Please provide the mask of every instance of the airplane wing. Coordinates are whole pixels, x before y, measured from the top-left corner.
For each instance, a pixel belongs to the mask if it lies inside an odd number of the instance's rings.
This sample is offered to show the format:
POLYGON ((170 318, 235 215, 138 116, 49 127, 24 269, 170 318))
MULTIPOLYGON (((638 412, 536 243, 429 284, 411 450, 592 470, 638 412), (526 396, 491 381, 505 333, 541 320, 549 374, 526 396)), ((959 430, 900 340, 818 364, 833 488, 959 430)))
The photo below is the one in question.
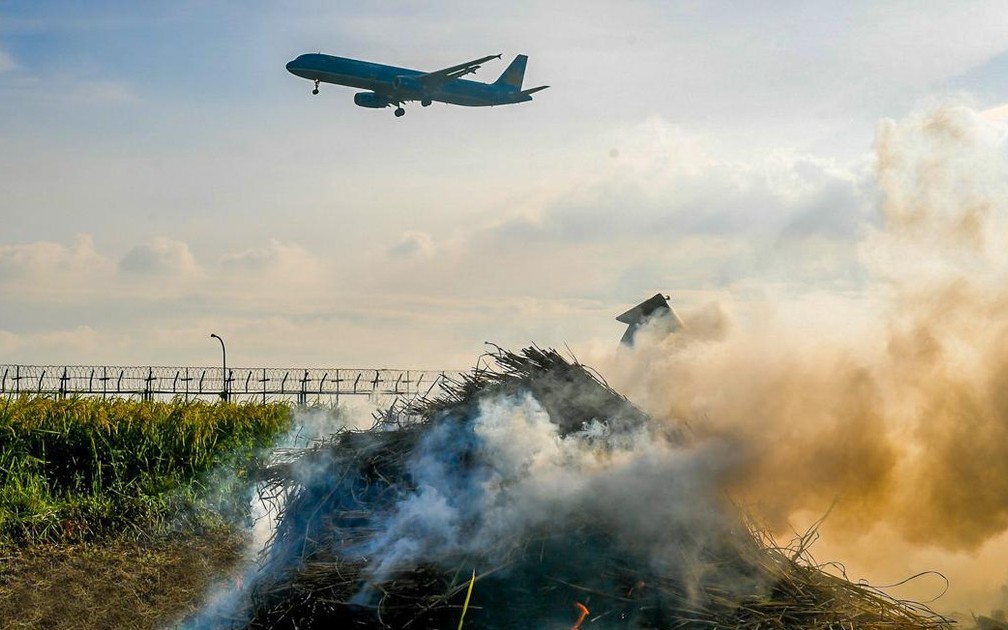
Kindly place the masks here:
POLYGON ((416 79, 429 87, 436 86, 468 74, 474 73, 484 63, 489 60, 501 58, 502 54, 498 54, 485 57, 461 64, 438 70, 418 76, 416 79))

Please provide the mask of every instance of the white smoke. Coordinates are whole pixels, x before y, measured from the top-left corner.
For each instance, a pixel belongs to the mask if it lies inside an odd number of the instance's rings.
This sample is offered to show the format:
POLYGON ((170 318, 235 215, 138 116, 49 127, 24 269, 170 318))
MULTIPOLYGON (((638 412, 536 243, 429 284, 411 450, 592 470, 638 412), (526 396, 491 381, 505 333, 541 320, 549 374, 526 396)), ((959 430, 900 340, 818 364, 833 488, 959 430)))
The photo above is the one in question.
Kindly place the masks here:
MULTIPOLYGON (((205 603, 196 614, 179 622, 178 626, 192 630, 200 630, 220 627, 224 620, 240 619, 249 605, 249 593, 256 580, 260 561, 276 529, 276 518, 282 506, 263 494, 253 482, 249 489, 250 501, 248 509, 251 520, 249 541, 233 574, 212 585, 205 596, 205 603)), ((273 456, 289 450, 302 449, 343 430, 359 430, 373 419, 364 407, 353 408, 318 405, 293 408, 292 428, 275 442, 273 456)), ((234 470, 217 471, 216 477, 221 485, 234 483, 234 470)), ((318 471, 304 470, 302 476, 314 476, 318 471)), ((233 523, 236 529, 245 529, 246 523, 233 523)))
POLYGON ((727 442, 719 441, 688 445, 673 443, 656 425, 644 425, 628 431, 612 431, 605 418, 594 419, 576 432, 565 435, 531 394, 483 399, 472 422, 436 422, 423 438, 408 466, 415 490, 402 498, 378 527, 381 532, 365 549, 374 583, 384 581, 393 571, 430 563, 451 570, 461 561, 480 562, 484 569, 499 566, 520 545, 540 534, 576 531, 580 524, 590 523, 611 535, 616 544, 638 551, 669 570, 688 564, 696 572, 706 532, 722 530, 726 518, 719 484, 732 457, 727 442), (683 531, 691 532, 688 540, 680 536, 683 531))

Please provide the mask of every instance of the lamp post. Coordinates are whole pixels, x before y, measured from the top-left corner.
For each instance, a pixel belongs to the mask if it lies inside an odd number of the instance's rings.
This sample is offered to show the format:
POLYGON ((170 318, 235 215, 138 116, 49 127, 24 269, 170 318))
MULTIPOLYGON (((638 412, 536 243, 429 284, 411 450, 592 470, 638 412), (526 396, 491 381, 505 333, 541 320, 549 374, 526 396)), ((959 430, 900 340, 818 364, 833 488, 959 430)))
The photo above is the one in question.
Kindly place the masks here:
POLYGON ((222 351, 222 391, 220 395, 225 402, 228 400, 226 357, 226 348, 223 339, 215 333, 211 333, 210 338, 216 338, 220 343, 222 351))

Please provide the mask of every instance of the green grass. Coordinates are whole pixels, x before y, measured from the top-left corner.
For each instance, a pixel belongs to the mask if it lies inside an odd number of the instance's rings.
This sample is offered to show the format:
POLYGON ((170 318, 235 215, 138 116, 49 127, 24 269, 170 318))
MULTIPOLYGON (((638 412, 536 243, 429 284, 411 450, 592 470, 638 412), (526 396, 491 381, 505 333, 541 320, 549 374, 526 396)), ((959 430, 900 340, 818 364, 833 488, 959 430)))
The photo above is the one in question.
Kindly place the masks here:
POLYGON ((110 535, 140 536, 233 521, 247 515, 248 473, 264 450, 291 426, 290 408, 282 403, 249 404, 85 398, 55 399, 26 396, 0 400, 0 544, 85 540, 110 535))

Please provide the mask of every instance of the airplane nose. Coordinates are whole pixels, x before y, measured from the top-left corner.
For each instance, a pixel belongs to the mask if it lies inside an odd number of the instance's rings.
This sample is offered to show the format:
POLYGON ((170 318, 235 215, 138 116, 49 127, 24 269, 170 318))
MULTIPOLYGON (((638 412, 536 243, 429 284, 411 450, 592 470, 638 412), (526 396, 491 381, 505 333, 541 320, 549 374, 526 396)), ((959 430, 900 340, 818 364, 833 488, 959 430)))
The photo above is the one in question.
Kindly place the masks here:
POLYGON ((293 61, 288 62, 285 67, 289 72, 294 73, 295 65, 296 60, 291 60, 293 61))

